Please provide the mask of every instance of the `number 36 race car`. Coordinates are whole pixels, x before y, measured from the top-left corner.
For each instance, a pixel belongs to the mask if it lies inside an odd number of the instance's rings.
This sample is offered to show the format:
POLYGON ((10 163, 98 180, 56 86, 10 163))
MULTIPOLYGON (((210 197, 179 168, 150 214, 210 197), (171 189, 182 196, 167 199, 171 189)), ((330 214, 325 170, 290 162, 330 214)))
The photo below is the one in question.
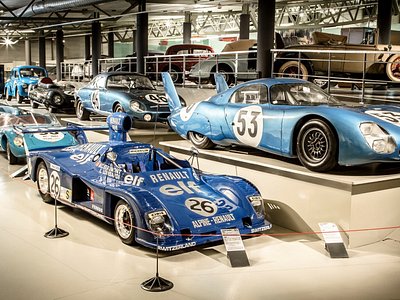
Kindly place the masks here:
POLYGON ((131 119, 126 113, 114 113, 107 118, 110 132, 110 142, 86 143, 57 150, 28 151, 28 168, 31 179, 36 182, 40 195, 45 202, 52 202, 55 198, 64 204, 81 209, 115 226, 116 231, 123 243, 130 244, 138 243, 151 248, 157 247, 157 236, 159 236, 159 249, 165 251, 176 250, 221 240, 220 230, 226 228, 238 228, 243 235, 268 230, 272 225, 265 220, 263 200, 254 185, 239 177, 209 175, 192 168, 187 161, 175 159, 168 154, 148 144, 133 142, 126 142, 126 133, 131 127, 131 119))

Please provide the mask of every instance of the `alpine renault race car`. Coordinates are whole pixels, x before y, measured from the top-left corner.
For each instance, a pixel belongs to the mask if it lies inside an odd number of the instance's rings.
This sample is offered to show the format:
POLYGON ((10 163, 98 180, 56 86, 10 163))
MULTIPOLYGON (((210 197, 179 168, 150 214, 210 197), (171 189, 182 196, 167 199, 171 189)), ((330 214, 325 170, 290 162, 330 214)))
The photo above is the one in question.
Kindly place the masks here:
POLYGON ((337 100, 312 83, 299 79, 289 78, 257 79, 230 88, 219 74, 216 74, 217 95, 187 107, 181 107, 175 88, 168 73, 162 73, 164 85, 171 111, 169 121, 170 127, 182 137, 191 141, 198 148, 211 148, 216 144, 224 146, 235 144, 253 147, 268 152, 287 157, 297 157, 304 166, 310 170, 322 172, 331 170, 337 165, 357 165, 375 162, 400 162, 400 107, 393 105, 371 105, 347 106, 337 100))
POLYGON ((28 141, 37 148, 45 148, 51 146, 55 148, 75 145, 80 143, 73 134, 66 132, 59 132, 55 130, 61 125, 55 116, 48 113, 42 114, 8 106, 0 106, 0 151, 6 151, 9 164, 15 164, 18 162, 18 158, 25 158, 26 154, 26 150, 24 146, 24 139, 28 141), (23 137, 20 131, 21 129, 33 128, 38 129, 53 128, 52 132, 40 131, 31 134, 27 134, 23 137))
POLYGON ((221 240, 220 230, 224 228, 238 228, 242 234, 256 233, 270 228, 271 224, 264 219, 264 209, 263 200, 255 186, 240 177, 209 175, 191 167, 188 161, 175 159, 168 154, 150 145, 136 142, 126 142, 126 133, 131 127, 131 119, 126 113, 114 113, 107 118, 110 132, 109 142, 89 143, 69 147, 56 151, 41 149, 41 151, 29 151, 28 168, 31 179, 37 183, 39 193, 45 202, 51 202, 56 199, 64 204, 81 209, 113 225, 123 243, 128 244, 138 243, 147 247, 156 248, 158 239, 158 249, 165 251, 176 250, 221 240))

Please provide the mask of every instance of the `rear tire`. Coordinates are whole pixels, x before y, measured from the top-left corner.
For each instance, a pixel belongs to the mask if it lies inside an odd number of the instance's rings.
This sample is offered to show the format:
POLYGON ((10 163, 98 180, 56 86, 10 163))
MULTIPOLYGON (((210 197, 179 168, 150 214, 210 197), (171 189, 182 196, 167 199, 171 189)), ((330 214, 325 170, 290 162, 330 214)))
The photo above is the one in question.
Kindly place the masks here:
MULTIPOLYGON (((234 83, 234 76, 233 71, 229 66, 225 65, 219 65, 218 68, 218 73, 222 75, 224 78, 228 86, 234 83)), ((215 82, 214 73, 216 73, 217 68, 215 67, 211 70, 210 79, 211 83, 215 86, 215 82)))
POLYGON ((48 203, 54 203, 55 199, 51 197, 50 192, 49 176, 47 168, 45 163, 43 162, 44 161, 40 162, 36 171, 36 178, 37 186, 39 193, 42 198, 43 202, 48 203))
POLYGON ((114 213, 114 224, 115 230, 118 235, 123 243, 128 245, 132 245, 136 244, 135 239, 135 229, 134 214, 133 210, 130 205, 123 200, 119 200, 115 208, 114 213))
POLYGON ((279 67, 277 76, 280 77, 291 77, 300 78, 304 80, 309 80, 309 76, 312 75, 311 67, 310 67, 308 63, 300 62, 294 60, 292 61, 288 61, 283 64, 279 67))
POLYGON ((210 149, 216 146, 215 145, 208 137, 196 132, 190 131, 188 134, 189 139, 192 143, 194 145, 198 148, 206 149, 210 149))
POLYGON ((21 104, 23 101, 23 96, 22 98, 18 91, 17 89, 16 91, 16 97, 17 103, 21 104))
POLYGON ((393 55, 388 59, 388 63, 386 65, 386 73, 388 77, 391 81, 399 82, 400 80, 400 55, 395 55, 397 54, 393 55))
POLYGON ((114 107, 113 111, 116 112, 121 112, 121 113, 125 112, 125 111, 120 103, 117 103, 114 107))

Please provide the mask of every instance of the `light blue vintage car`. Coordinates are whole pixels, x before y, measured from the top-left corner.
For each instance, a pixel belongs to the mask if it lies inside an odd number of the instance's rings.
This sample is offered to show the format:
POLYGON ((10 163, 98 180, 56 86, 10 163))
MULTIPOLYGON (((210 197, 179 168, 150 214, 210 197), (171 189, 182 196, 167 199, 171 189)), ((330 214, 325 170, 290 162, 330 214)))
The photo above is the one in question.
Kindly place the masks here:
POLYGON ((37 128, 43 130, 50 127, 52 128, 61 126, 55 116, 49 113, 44 114, 36 113, 9 106, 0 105, 0 150, 6 151, 8 160, 10 164, 15 164, 18 162, 18 158, 26 158, 26 152, 24 139, 30 143, 32 148, 37 149, 49 147, 55 148, 76 145, 84 141, 80 141, 73 132, 57 132, 59 131, 27 133, 22 136, 22 130, 28 128, 37 128))
MULTIPOLYGON (((77 92, 75 104, 77 117, 82 120, 88 120, 91 113, 101 114, 107 116, 114 112, 126 112, 131 118, 133 122, 137 121, 152 122, 166 122, 170 112, 164 92, 156 90, 149 78, 139 73, 125 72, 108 72, 97 75, 88 85, 83 87, 77 92)), ((180 102, 185 105, 182 98, 180 102)))
POLYGON ((9 77, 5 83, 4 92, 6 100, 10 101, 12 97, 16 98, 18 103, 22 103, 23 100, 28 97, 29 86, 31 85, 33 86, 38 84, 39 78, 48 77, 48 73, 46 69, 36 66, 24 65, 26 66, 18 66, 13 68, 10 73, 9 77))
POLYGON ((345 166, 358 165, 376 162, 400 162, 400 107, 393 105, 363 105, 347 106, 337 100, 312 83, 303 80, 291 78, 266 78, 251 81, 229 88, 221 76, 216 75, 217 95, 206 100, 198 102, 188 107, 181 107, 174 86, 168 73, 163 73, 164 86, 171 109, 169 124, 178 134, 200 148, 210 148, 216 145, 226 146, 235 144, 252 147, 268 152, 287 157, 297 157, 304 166, 311 170, 322 172, 328 171, 339 165, 345 166))

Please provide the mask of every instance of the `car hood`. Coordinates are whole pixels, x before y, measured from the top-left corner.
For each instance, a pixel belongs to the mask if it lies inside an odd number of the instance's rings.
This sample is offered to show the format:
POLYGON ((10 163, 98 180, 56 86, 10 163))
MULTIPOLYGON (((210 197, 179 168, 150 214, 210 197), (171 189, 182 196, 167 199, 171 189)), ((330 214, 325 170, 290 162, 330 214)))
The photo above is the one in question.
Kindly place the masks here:
POLYGON ((196 172, 189 168, 184 169, 150 172, 145 174, 144 183, 144 188, 158 200, 159 209, 164 209, 173 223, 180 228, 190 228, 192 233, 218 231, 221 227, 228 228, 236 227, 243 228, 243 218, 247 217, 251 218, 254 211, 248 201, 242 201, 242 204, 236 203, 200 179, 196 172), (225 205, 220 204, 225 203, 225 205))
POLYGON ((165 96, 165 93, 157 90, 132 90, 129 92, 125 92, 133 99, 131 100, 136 100, 140 101, 144 104, 149 107, 156 105, 164 106, 168 106, 167 100, 165 96))
POLYGON ((400 107, 393 105, 366 105, 362 106, 355 106, 357 107, 345 106, 343 107, 345 110, 359 114, 364 118, 366 117, 372 121, 382 122, 389 123, 395 125, 400 126, 400 107))
POLYGON ((24 78, 20 78, 20 82, 30 85, 28 84, 37 84, 39 80, 39 78, 37 77, 28 77, 24 78))

